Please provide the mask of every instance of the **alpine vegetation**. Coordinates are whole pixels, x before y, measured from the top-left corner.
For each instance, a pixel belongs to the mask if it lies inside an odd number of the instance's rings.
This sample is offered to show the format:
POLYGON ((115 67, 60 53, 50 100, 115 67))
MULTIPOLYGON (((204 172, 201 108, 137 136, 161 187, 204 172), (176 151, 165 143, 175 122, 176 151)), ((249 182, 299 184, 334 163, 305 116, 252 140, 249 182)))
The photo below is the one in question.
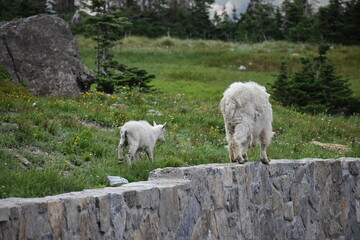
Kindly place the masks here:
POLYGON ((165 127, 166 123, 163 125, 158 125, 154 122, 153 127, 146 121, 129 121, 124 124, 120 129, 120 133, 121 137, 118 147, 118 155, 119 163, 123 163, 123 156, 124 148, 128 146, 128 152, 126 155, 128 164, 131 165, 132 158, 139 162, 139 155, 141 150, 144 150, 152 165, 153 165, 154 161, 153 153, 155 145, 157 141, 164 142, 165 140, 165 127))
POLYGON ((244 83, 240 82, 236 82, 231 84, 229 88, 224 92, 223 97, 220 103, 220 109, 224 118, 226 135, 226 138, 229 145, 229 149, 230 161, 235 162, 244 163, 249 159, 247 154, 249 146, 253 148, 260 142, 261 151, 260 156, 261 163, 268 164, 269 160, 267 157, 266 148, 270 143, 273 135, 272 128, 272 108, 269 100, 269 96, 264 87, 252 82, 248 82, 244 83))

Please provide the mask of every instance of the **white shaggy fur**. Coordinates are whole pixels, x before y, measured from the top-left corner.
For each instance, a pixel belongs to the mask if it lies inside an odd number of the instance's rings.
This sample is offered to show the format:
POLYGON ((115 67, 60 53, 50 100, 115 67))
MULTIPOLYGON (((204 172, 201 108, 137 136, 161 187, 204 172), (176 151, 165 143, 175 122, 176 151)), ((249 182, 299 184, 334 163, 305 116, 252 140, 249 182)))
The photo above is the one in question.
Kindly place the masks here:
POLYGON ((165 125, 157 125, 154 121, 154 126, 152 126, 146 121, 129 121, 123 125, 120 129, 121 138, 118 147, 118 155, 119 163, 123 163, 123 152, 125 147, 128 146, 129 148, 128 152, 126 155, 128 164, 130 165, 132 159, 139 160, 139 151, 144 149, 152 165, 154 160, 153 153, 154 148, 157 141, 164 142, 165 140, 165 125))
POLYGON ((266 148, 270 143, 273 135, 272 128, 272 108, 269 99, 269 95, 264 87, 252 82, 248 82, 244 83, 240 82, 236 82, 231 84, 229 88, 224 92, 223 97, 220 103, 220 109, 224 118, 226 134, 226 138, 229 145, 229 150, 230 160, 233 162, 245 163, 248 159, 247 153, 249 147, 255 147, 259 142, 261 149, 260 160, 266 165, 269 161, 266 152, 266 148))

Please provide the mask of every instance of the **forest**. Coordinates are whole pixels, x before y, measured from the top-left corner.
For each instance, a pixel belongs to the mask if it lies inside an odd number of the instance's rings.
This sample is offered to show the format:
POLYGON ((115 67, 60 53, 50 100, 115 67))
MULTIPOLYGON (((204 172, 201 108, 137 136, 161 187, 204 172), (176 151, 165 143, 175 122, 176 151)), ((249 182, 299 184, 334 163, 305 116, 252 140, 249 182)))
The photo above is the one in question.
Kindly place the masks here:
MULTIPOLYGON (((119 16, 127 18, 132 24, 124 28, 124 35, 143 36, 153 38, 166 36, 185 39, 221 40, 226 41, 252 43, 274 40, 284 40, 292 42, 300 42, 317 43, 321 41, 338 44, 354 45, 360 43, 360 0, 330 0, 329 5, 320 7, 316 12, 308 0, 286 0, 280 5, 274 5, 270 0, 250 0, 247 10, 241 14, 237 14, 237 9, 233 9, 232 14, 228 14, 225 10, 221 13, 211 15, 209 12, 211 4, 215 2, 214 0, 191 0, 187 1, 169 0, 149 0, 144 6, 144 1, 130 0, 123 1, 113 0, 107 2, 116 8, 119 16)), ((47 13, 56 14, 70 21, 77 8, 73 1, 54 1, 51 7, 47 0, 1 0, 0 5, 0 21, 6 21, 16 18, 25 17, 40 13, 47 13)), ((82 33, 83 27, 79 24, 73 27, 74 33, 82 33)))

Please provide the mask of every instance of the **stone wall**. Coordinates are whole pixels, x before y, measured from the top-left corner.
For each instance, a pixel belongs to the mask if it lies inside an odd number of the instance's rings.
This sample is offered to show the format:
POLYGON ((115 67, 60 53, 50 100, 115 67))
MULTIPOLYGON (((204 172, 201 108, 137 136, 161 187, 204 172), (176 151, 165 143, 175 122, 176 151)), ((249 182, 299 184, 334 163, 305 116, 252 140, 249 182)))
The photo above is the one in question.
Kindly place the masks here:
POLYGON ((355 159, 343 158, 333 160, 329 159, 273 160, 268 166, 260 163, 234 164, 212 164, 189 167, 157 169, 150 173, 149 181, 131 183, 115 188, 108 188, 69 193, 50 197, 30 199, 12 198, 0 200, 0 239, 152 239, 291 239, 360 239, 360 158, 355 159))

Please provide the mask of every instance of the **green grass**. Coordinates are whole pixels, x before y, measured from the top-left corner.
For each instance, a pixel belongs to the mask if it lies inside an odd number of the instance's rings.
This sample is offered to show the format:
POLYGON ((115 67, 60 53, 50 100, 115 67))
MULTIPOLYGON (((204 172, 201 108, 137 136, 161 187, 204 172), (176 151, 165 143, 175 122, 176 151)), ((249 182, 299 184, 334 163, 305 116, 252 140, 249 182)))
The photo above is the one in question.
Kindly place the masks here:
MULTIPOLYGON (((144 95, 136 90, 110 95, 94 92, 89 92, 78 97, 66 98, 34 97, 23 88, 7 82, 1 82, 0 91, 0 198, 9 197, 36 197, 91 188, 107 186, 106 175, 118 175, 126 178, 130 181, 146 180, 150 171, 155 168, 173 166, 185 166, 205 163, 228 162, 223 120, 218 107, 223 91, 234 81, 255 81, 266 86, 274 81, 274 75, 282 58, 288 60, 290 69, 300 66, 298 56, 311 56, 316 54, 316 46, 281 42, 273 42, 251 45, 246 45, 213 41, 181 40, 165 38, 152 40, 145 38, 134 37, 125 39, 115 50, 116 59, 121 63, 145 69, 157 77, 152 83, 158 91, 144 95), (129 120, 146 120, 150 122, 167 123, 166 142, 157 144, 155 151, 155 166, 151 166, 146 159, 131 166, 117 164, 117 146, 119 139, 118 127, 129 120), (149 115, 150 108, 160 112, 160 116, 149 115), (247 67, 247 71, 238 71, 240 64, 247 67), (114 104, 124 104, 128 107, 114 107, 114 104)), ((352 117, 302 114, 272 102, 274 114, 273 128, 276 134, 268 150, 269 158, 278 159, 360 157, 360 116, 352 117), (345 153, 324 149, 310 143, 314 141, 342 144, 350 147, 350 151, 345 153)), ((360 48, 356 46, 348 47, 336 47, 331 51, 330 58, 338 65, 338 72, 349 78, 356 93, 360 95, 358 62, 360 57, 360 48)), ((94 70, 94 42, 80 37, 78 43, 85 64, 94 70)), ((259 149, 255 148, 249 155, 251 161, 259 161, 259 149)))
MULTIPOLYGON (((222 86, 234 81, 256 81, 260 83, 266 83, 273 82, 274 78, 272 75, 278 71, 281 59, 286 61, 290 72, 297 70, 301 67, 300 57, 317 56, 317 46, 309 44, 299 44, 284 42, 267 42, 256 44, 245 44, 227 43, 219 41, 185 40, 174 39, 165 37, 160 39, 152 40, 142 37, 131 37, 123 40, 121 44, 115 47, 115 55, 117 60, 122 63, 129 65, 143 68, 158 76, 154 82, 157 88, 166 90, 173 89, 177 90, 178 84, 182 80, 203 82, 215 87, 222 86), (242 72, 237 69, 242 65, 246 67, 248 71, 242 72)), ((360 96, 360 77, 359 73, 360 51, 360 46, 333 46, 333 48, 329 53, 329 57, 335 64, 338 73, 347 78, 352 85, 356 94, 360 96)), ((79 37, 79 44, 82 57, 83 56, 85 65, 93 69, 95 68, 95 53, 93 49, 95 43, 90 40, 79 37)), ((209 95, 213 95, 211 91, 209 95)))

